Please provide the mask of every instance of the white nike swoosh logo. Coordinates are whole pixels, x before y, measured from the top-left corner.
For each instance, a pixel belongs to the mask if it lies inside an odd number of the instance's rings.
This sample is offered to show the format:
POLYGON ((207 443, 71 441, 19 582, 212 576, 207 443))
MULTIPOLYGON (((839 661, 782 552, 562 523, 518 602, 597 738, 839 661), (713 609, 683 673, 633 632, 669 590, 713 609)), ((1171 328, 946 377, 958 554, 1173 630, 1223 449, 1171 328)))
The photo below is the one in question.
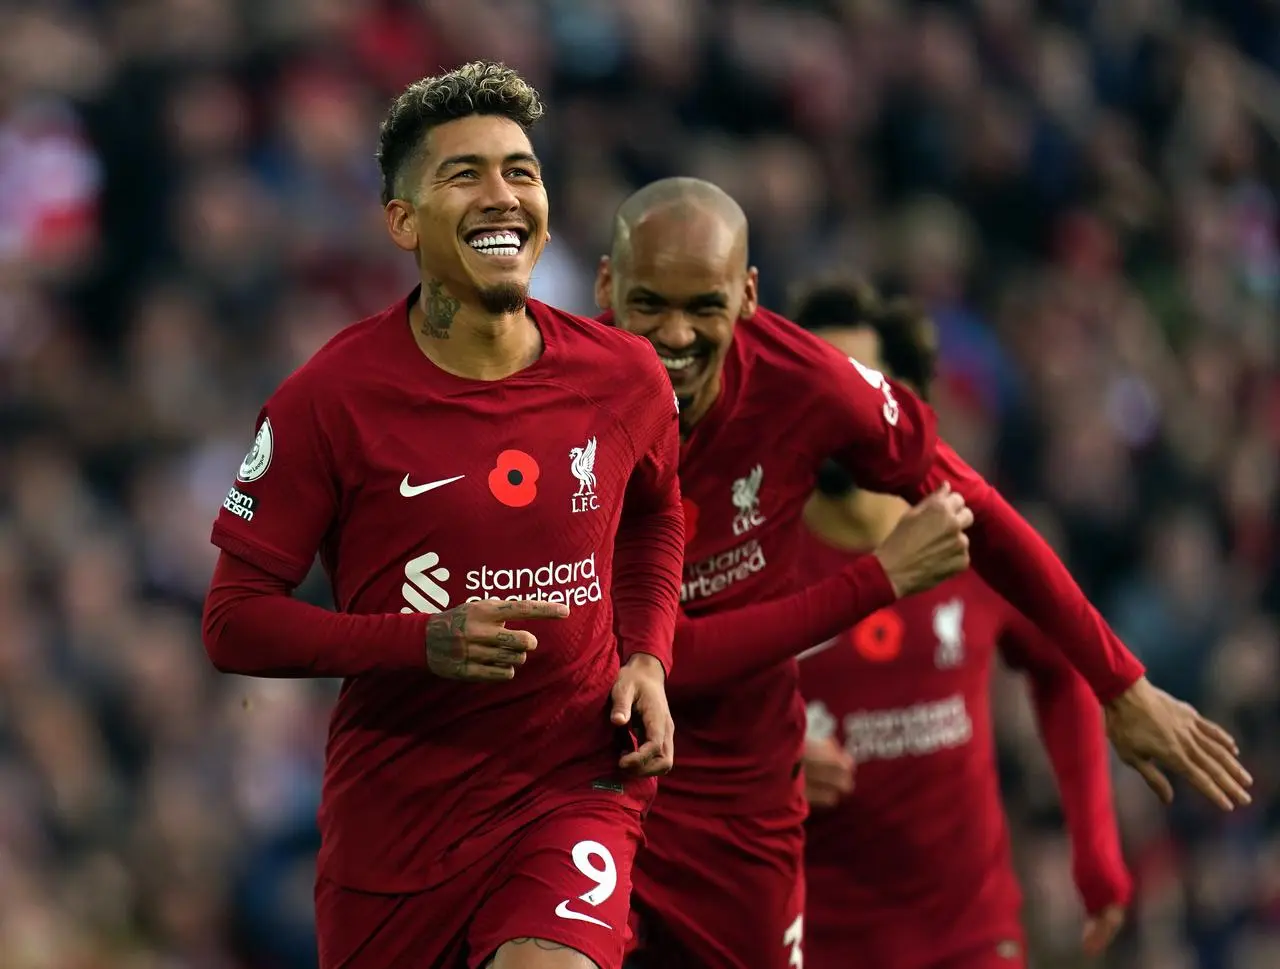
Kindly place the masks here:
POLYGON ((466 475, 460 475, 419 485, 411 485, 407 473, 400 485, 400 494, 405 498, 413 497, 431 491, 461 479, 466 475))
POLYGON ((581 921, 597 925, 612 931, 612 927, 606 923, 589 915, 578 913, 568 908, 568 899, 559 903, 555 910, 555 914, 560 917, 569 920, 581 921))

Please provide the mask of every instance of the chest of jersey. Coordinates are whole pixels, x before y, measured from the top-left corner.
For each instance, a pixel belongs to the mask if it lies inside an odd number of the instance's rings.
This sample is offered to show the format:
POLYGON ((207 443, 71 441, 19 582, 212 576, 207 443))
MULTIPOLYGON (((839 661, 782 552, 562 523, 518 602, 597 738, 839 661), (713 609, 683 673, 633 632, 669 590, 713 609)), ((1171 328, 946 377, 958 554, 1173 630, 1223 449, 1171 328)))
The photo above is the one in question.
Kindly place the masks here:
POLYGON ((930 753, 965 745, 974 735, 974 717, 985 717, 987 685, 999 630, 999 617, 981 584, 965 576, 877 612, 801 661, 801 686, 806 702, 810 737, 838 737, 862 763, 930 753))
POLYGON ((381 558, 350 570, 336 568, 339 602, 389 609, 432 613, 470 598, 527 598, 561 600, 573 607, 600 602, 606 594, 612 542, 635 457, 630 440, 609 412, 585 404, 578 395, 554 387, 420 402, 394 397, 366 413, 357 436, 368 444, 343 470, 344 528, 329 550, 339 565, 376 554, 381 558), (340 579, 349 572, 363 576, 361 585, 340 579))
POLYGON ((681 491, 684 505, 686 545, 682 597, 683 608, 694 614, 709 609, 730 608, 782 595, 794 587, 793 565, 799 546, 799 521, 814 482, 812 462, 796 460, 785 448, 736 446, 728 436, 705 449, 695 437, 682 453, 680 471, 681 491))

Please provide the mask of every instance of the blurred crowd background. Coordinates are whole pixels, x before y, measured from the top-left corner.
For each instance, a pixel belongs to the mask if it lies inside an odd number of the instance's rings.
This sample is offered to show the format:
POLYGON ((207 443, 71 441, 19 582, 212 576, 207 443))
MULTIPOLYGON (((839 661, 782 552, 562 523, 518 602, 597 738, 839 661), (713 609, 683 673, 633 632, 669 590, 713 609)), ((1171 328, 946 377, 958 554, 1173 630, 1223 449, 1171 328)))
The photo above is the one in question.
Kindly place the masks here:
MULTIPOLYGON (((1277 140, 1280 122, 1280 4, 1272 0, 974 0, 941 4, 886 0, 41 0, 0 5, 0 969, 304 969, 315 964, 309 926, 314 820, 330 683, 254 682, 215 675, 199 646, 198 612, 213 558, 208 528, 251 437, 256 410, 280 379, 344 324, 405 294, 414 269, 383 237, 373 147, 387 101, 409 80, 481 55, 524 70, 551 105, 535 143, 548 171, 554 239, 539 267, 535 294, 572 310, 591 311, 591 279, 617 201, 649 178, 693 173, 719 182, 747 208, 767 305, 783 308, 793 284, 817 272, 850 268, 928 303, 941 329, 945 376, 938 404, 947 434, 1039 527, 1159 681, 1238 732, 1257 782, 1255 807, 1221 818, 1186 792, 1167 813, 1129 771, 1117 776, 1117 804, 1139 890, 1128 928, 1106 965, 1123 969, 1273 969, 1280 964, 1280 608, 1277 140)), ((1076 966, 1080 917, 1054 792, 1019 683, 1000 680, 1002 761, 1040 967, 1076 966)))

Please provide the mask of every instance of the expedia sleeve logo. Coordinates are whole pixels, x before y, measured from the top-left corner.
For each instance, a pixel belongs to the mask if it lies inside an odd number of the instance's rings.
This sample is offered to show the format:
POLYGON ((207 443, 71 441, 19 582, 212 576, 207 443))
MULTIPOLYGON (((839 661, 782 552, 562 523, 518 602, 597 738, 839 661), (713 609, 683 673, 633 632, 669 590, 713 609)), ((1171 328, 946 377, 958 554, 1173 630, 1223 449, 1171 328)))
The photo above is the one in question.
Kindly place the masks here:
POLYGON ((262 477, 270 466, 273 449, 273 432, 269 418, 265 418, 258 430, 251 448, 241 463, 236 479, 243 483, 249 483, 262 477))

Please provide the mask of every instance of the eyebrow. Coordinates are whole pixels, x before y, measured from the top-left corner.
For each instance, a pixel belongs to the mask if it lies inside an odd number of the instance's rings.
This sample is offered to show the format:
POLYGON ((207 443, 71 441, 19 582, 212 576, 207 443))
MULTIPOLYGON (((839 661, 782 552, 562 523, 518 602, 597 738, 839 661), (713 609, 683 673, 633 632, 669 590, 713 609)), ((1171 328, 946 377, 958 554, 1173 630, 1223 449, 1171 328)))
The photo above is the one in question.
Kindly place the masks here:
MULTIPOLYGON (((729 305, 724 294, 716 292, 693 295, 681 302, 688 308, 711 307, 724 307, 729 305)), ((627 297, 628 301, 646 301, 659 303, 666 305, 673 301, 664 296, 644 287, 635 287, 628 292, 627 297)))
MULTIPOLYGON (((482 166, 488 163, 489 159, 485 156, 474 154, 464 154, 446 157, 438 165, 436 171, 439 173, 450 167, 467 166, 482 166)), ((540 168, 540 161, 532 152, 516 152, 506 155, 501 161, 503 165, 514 163, 526 163, 540 168)))
POLYGON ((659 302, 666 302, 665 298, 658 294, 644 287, 635 287, 628 291, 627 298, 630 300, 645 300, 659 302))
POLYGON ((722 308, 728 305, 727 300, 724 294, 718 292, 695 295, 686 300, 686 305, 691 308, 708 307, 715 307, 722 308))

